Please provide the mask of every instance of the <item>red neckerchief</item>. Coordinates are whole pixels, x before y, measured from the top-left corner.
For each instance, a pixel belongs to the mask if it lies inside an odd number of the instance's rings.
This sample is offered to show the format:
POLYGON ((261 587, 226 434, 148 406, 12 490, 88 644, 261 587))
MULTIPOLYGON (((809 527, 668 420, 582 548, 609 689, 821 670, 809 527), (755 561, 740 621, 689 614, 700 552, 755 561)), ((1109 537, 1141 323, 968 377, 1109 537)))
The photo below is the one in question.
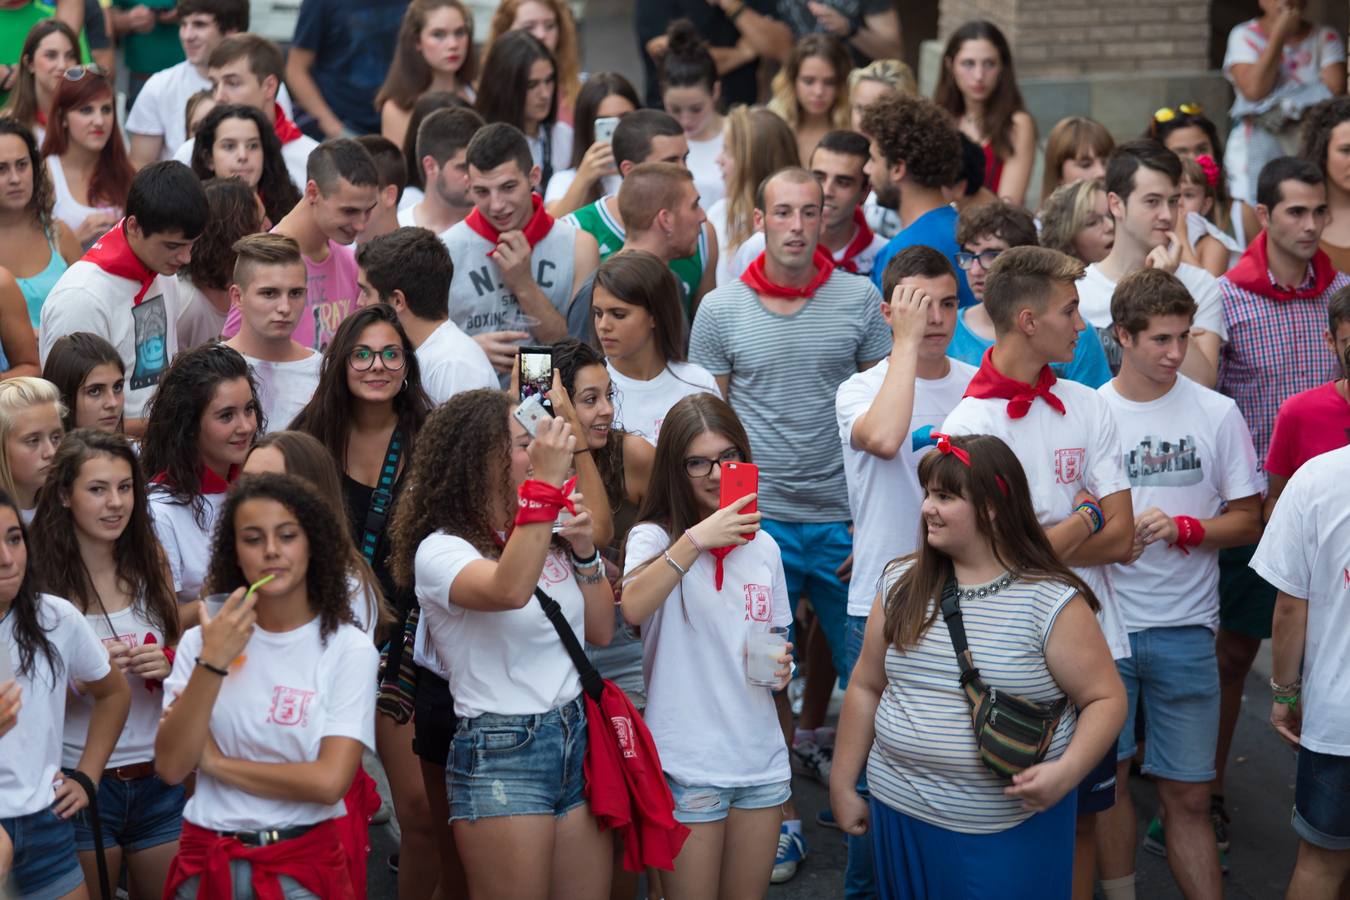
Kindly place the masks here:
POLYGON ((47 115, 43 110, 39 109, 35 111, 35 120, 37 124, 45 128, 47 124, 47 115))
POLYGON ((1317 297, 1324 293, 1336 277, 1336 268, 1326 253, 1319 248, 1311 261, 1313 279, 1311 287, 1303 288, 1297 286, 1289 287, 1275 284, 1270 274, 1267 241, 1267 232, 1262 230, 1244 252, 1239 261, 1226 275, 1230 283, 1237 287, 1279 302, 1317 297))
MULTIPOLYGON (((522 230, 529 245, 532 249, 550 232, 555 220, 545 210, 542 198, 536 193, 532 193, 533 214, 522 230)), ((500 239, 500 232, 489 223, 476 206, 464 220, 468 227, 495 245, 500 239)))
MULTIPOLYGON (((199 493, 203 495, 223 494, 227 492, 232 484, 239 476, 241 469, 237 466, 231 466, 228 472, 227 479, 223 479, 209 467, 203 466, 199 468, 199 493)), ((152 484, 169 484, 168 472, 160 472, 150 479, 152 484)))
POLYGON ((715 589, 720 592, 722 588, 724 579, 724 558, 737 548, 733 545, 728 547, 712 548, 708 551, 715 561, 715 589))
POLYGON ((280 105, 274 103, 274 129, 281 144, 285 145, 301 137, 302 133, 298 128, 286 115, 280 105))
POLYGON ((867 223, 861 205, 854 208, 853 220, 857 229, 855 236, 844 251, 843 259, 835 264, 840 268, 851 273, 857 274, 856 257, 870 246, 875 235, 867 223))
POLYGON ((157 274, 144 265, 131 248, 125 234, 125 218, 94 243, 82 258, 94 264, 109 274, 139 282, 140 288, 133 298, 133 305, 139 305, 157 274))
POLYGON ((996 398, 1008 400, 1007 413, 1010 419, 1018 419, 1027 415, 1035 399, 1039 397, 1063 416, 1067 410, 1061 400, 1049 390, 1058 380, 1048 364, 1042 367, 1034 386, 1010 378, 997 370, 992 363, 992 346, 985 353, 978 371, 969 384, 964 396, 980 399, 996 398))
POLYGON ((834 270, 835 266, 831 255, 818 244, 812 257, 817 273, 805 288, 797 288, 780 285, 769 280, 765 272, 766 252, 762 252, 746 269, 741 276, 741 280, 757 293, 772 297, 788 299, 800 299, 812 297, 818 288, 826 282, 834 270))

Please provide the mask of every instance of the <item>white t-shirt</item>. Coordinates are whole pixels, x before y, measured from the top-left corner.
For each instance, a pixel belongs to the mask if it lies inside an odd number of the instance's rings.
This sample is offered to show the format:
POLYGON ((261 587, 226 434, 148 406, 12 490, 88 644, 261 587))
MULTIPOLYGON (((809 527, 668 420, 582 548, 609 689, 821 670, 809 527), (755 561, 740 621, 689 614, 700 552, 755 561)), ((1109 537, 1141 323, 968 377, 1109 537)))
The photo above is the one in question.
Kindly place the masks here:
POLYGON ((268 433, 284 430, 313 397, 318 384, 323 355, 307 349, 308 356, 299 360, 287 362, 266 361, 245 355, 245 359, 253 371, 257 385, 258 394, 268 433))
MULTIPOLYGON (((1101 341, 1113 374, 1119 370, 1120 350, 1112 329, 1111 302, 1117 283, 1107 278, 1096 263, 1087 267, 1084 277, 1076 282, 1079 298, 1079 312, 1090 327, 1095 328, 1101 341)), ((1201 268, 1182 262, 1175 274, 1190 293, 1197 306, 1193 324, 1218 335, 1223 343, 1228 339, 1218 281, 1213 275, 1201 268)))
POLYGON ((713 138, 703 141, 689 140, 686 166, 694 177, 694 182, 700 198, 700 205, 706 210, 725 196, 726 188, 722 172, 716 161, 723 148, 724 135, 722 130, 718 129, 713 138))
MULTIPOLYGON (((950 434, 989 434, 1002 438, 1016 453, 1025 470, 1037 519, 1044 526, 1054 526, 1072 513, 1075 494, 1084 487, 1099 499, 1130 487, 1123 465, 1121 444, 1108 404, 1094 389, 1061 378, 1051 389, 1067 409, 1063 416, 1040 399, 1033 402, 1026 417, 1012 420, 1006 413, 1007 400, 965 397, 946 419, 941 430, 950 434)), ((1101 607, 1098 617, 1114 659, 1130 657, 1129 640, 1112 589, 1107 565, 1073 568, 1096 595, 1101 607)))
MULTIPOLYGON (((185 60, 177 64, 154 74, 146 81, 127 116, 125 130, 132 135, 163 136, 164 142, 159 159, 171 159, 179 147, 187 140, 185 115, 187 102, 194 93, 212 88, 209 79, 199 73, 195 66, 185 60)), ((292 105, 285 84, 278 88, 277 100, 288 117, 292 116, 292 105)))
MULTIPOLYGON (((417 548, 414 562, 416 593, 427 628, 434 671, 443 671, 449 682, 456 715, 465 720, 489 712, 508 715, 542 714, 574 700, 581 692, 580 677, 559 636, 535 597, 519 609, 488 612, 468 609, 454 603, 453 584, 466 565, 485 558, 464 539, 441 532, 426 537, 417 548)), ((537 586, 558 603, 579 640, 584 639, 584 600, 566 553, 554 548, 546 558, 537 586)))
POLYGON ((207 341, 219 338, 226 321, 227 313, 219 311, 211 302, 186 276, 180 275, 177 280, 181 307, 178 314, 176 328, 179 347, 185 349, 193 348, 207 341))
MULTIPOLYGON (((555 121, 549 132, 551 140, 549 160, 552 170, 556 172, 568 167, 572 158, 574 135, 573 128, 565 122, 555 121)), ((526 135, 527 144, 530 148, 535 165, 544 166, 544 143, 540 136, 533 137, 526 135)))
POLYGON ((152 488, 147 495, 154 530, 164 550, 170 566, 174 588, 181 603, 191 602, 198 599, 209 564, 211 552, 211 538, 217 518, 227 495, 223 493, 202 495, 205 508, 203 524, 199 525, 194 518, 191 505, 178 502, 164 488, 152 488))
POLYGON ((713 225, 718 237, 718 261, 715 273, 715 283, 719 287, 738 278, 764 248, 762 233, 752 232, 745 242, 734 248, 728 246, 727 203, 725 197, 715 203, 706 211, 707 219, 713 225))
MULTIPOLYGON (((62 762, 62 741, 69 681, 93 682, 104 678, 111 669, 107 652, 82 615, 67 600, 41 593, 37 599, 39 621, 53 647, 59 666, 58 677, 53 678, 45 657, 37 653, 32 675, 15 675, 22 692, 22 704, 15 727, 0 739, 0 819, 25 816, 49 807, 54 797, 53 780, 62 762)), ((6 653, 16 674, 21 656, 13 633, 15 616, 11 614, 0 620, 0 652, 6 653)))
MULTIPOLYGON (((127 720, 107 765, 111 768, 151 761, 154 757, 154 744, 162 711, 162 701, 158 687, 148 688, 145 680, 128 670, 124 672, 131 689, 131 705, 127 720)), ((87 614, 84 618, 105 647, 114 642, 121 642, 132 650, 149 643, 147 637, 153 635, 155 644, 164 645, 164 633, 134 605, 105 617, 102 613, 87 614)), ((62 763, 64 767, 75 768, 85 747, 93 706, 92 697, 73 695, 66 708, 62 763)))
POLYGON ((1308 602, 1303 668, 1301 745, 1316 752, 1350 757, 1350 679, 1345 678, 1345 660, 1350 659, 1350 579, 1347 575, 1345 549, 1350 543, 1350 446, 1325 453, 1306 462, 1288 481, 1251 562, 1252 569, 1282 592, 1308 602))
POLYGON ((132 301, 141 288, 138 281, 108 273, 93 262, 81 259, 70 266, 52 289, 42 307, 39 340, 41 357, 44 364, 54 342, 62 336, 79 331, 92 332, 104 338, 118 350, 126 369, 125 414, 128 419, 143 418, 146 405, 178 349, 176 324, 180 307, 177 277, 158 275, 146 291, 141 302, 135 305, 132 301))
MULTIPOLYGON (((264 763, 300 763, 317 761, 322 740, 327 737, 351 738, 373 752, 378 653, 368 636, 355 626, 343 624, 323 642, 317 615, 304 626, 276 634, 257 627, 222 683, 210 716, 210 732, 224 756, 264 763)), ((230 831, 296 827, 314 824, 345 814, 342 800, 330 805, 265 798, 199 773, 195 792, 184 809, 183 819, 210 830, 230 831)), ((163 689, 166 711, 186 686, 202 649, 201 628, 188 629, 179 645, 172 672, 163 689)))
POLYGON ((917 541, 923 490, 917 480, 918 463, 936 444, 930 436, 958 404, 977 369, 959 360, 948 359, 949 371, 943 378, 929 380, 916 377, 909 439, 903 442, 897 455, 890 461, 852 447, 852 431, 858 419, 867 412, 878 395, 889 367, 889 356, 873 367, 850 377, 837 390, 835 406, 854 530, 852 575, 849 582, 847 611, 850 616, 868 617, 886 564, 913 551, 917 541))
POLYGON ((480 345, 466 334, 451 320, 447 319, 439 325, 415 351, 423 387, 434 404, 439 406, 457 393, 478 388, 500 389, 500 381, 485 352, 480 345))
POLYGON ((669 362, 659 375, 647 382, 633 379, 619 373, 611 363, 606 363, 609 375, 616 392, 614 427, 643 438, 656 445, 661 424, 672 406, 684 397, 699 393, 711 393, 721 398, 721 392, 715 378, 702 367, 689 362, 669 362))
MULTIPOLYGON (((577 173, 575 167, 556 171, 548 182, 544 195, 544 201, 546 205, 562 199, 565 195, 575 180, 577 173)), ((616 174, 601 176, 602 196, 607 197, 617 194, 622 184, 622 177, 616 174)))
MULTIPOLYGON (((643 664, 648 699, 644 717, 656 744, 665 773, 682 784, 730 787, 768 784, 791 778, 786 744, 780 739, 772 690, 748 684, 744 649, 749 631, 790 624, 792 613, 779 547, 768 533, 760 530, 753 540, 725 556, 723 590, 716 591, 713 555, 702 553, 663 604, 642 624, 643 664)), ((654 523, 641 523, 630 530, 625 555, 626 574, 655 557, 655 565, 666 565, 660 558, 671 542, 664 530, 654 523)))
MULTIPOLYGON (((399 209, 400 213, 407 209, 420 203, 425 198, 425 193, 422 189, 409 185, 404 190, 399 202, 399 209)), ((401 218, 399 224, 405 224, 401 218)), ((405 223, 408 224, 416 224, 414 223, 405 223)))
MULTIPOLYGON (((1181 375, 1170 392, 1147 404, 1126 400, 1110 381, 1098 389, 1109 405, 1120 436, 1136 516, 1155 506, 1167 514, 1209 519, 1221 513, 1225 502, 1262 493, 1266 481, 1260 474, 1250 433, 1234 401, 1181 375)), ((1203 625, 1217 632, 1219 622, 1218 549, 1191 547, 1188 555, 1160 540, 1147 547, 1135 563, 1109 567, 1123 622, 1131 633, 1149 628, 1203 625)))
MULTIPOLYGON (((288 174, 295 187, 303 194, 307 181, 307 161, 310 154, 318 145, 317 141, 307 135, 302 135, 289 142, 282 144, 281 153, 288 174)), ((190 166, 196 138, 188 138, 173 155, 174 159, 190 166)))
POLYGON ((399 227, 418 227, 414 211, 415 204, 408 204, 400 203, 396 218, 399 227))

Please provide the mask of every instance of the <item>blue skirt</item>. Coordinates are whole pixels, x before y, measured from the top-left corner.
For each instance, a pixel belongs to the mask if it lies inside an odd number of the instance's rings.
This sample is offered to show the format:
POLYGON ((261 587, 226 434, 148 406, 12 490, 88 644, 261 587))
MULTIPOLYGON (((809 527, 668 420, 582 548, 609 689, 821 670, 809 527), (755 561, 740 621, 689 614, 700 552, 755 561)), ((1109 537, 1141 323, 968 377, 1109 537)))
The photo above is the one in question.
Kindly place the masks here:
POLYGON ((882 900, 986 900, 994 896, 1006 900, 1068 900, 1072 892, 1076 797, 1072 790, 1056 806, 1000 833, 966 834, 932 825, 893 809, 873 798, 870 803, 878 891, 882 900))

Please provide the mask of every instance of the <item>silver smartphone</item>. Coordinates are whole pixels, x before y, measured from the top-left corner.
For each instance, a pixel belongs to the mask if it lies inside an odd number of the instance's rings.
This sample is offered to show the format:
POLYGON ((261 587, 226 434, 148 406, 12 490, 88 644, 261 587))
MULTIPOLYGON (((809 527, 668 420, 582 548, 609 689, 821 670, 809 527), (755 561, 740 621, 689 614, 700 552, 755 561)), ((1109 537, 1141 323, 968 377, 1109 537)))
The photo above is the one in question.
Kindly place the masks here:
POLYGON ((521 425, 532 437, 536 435, 540 423, 551 417, 544 407, 539 395, 535 394, 524 398, 512 413, 521 425))
POLYGON ((613 134, 620 120, 619 117, 608 116, 596 118, 594 128, 594 135, 595 141, 602 142, 608 142, 612 141, 613 134))

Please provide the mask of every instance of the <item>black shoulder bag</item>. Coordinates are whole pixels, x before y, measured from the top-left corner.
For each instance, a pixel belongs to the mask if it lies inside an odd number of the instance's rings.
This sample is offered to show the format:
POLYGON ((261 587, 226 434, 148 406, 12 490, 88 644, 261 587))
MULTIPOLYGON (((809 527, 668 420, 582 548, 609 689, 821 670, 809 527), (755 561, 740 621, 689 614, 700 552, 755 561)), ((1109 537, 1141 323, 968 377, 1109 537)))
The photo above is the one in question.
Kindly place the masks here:
POLYGON ((984 682, 970 652, 960 609, 955 579, 948 580, 942 591, 941 608, 961 672, 959 683, 970 706, 973 728, 981 761, 994 774, 1006 779, 1042 761, 1048 751, 1056 729, 1068 705, 1067 696, 1050 705, 995 689, 984 682))
MULTIPOLYGON (((413 667, 413 648, 420 607, 414 606, 405 618, 402 629, 391 636, 381 652, 377 710, 402 725, 410 721, 413 711, 413 694, 416 682, 416 673, 413 667)), ((377 484, 372 491, 363 528, 360 550, 368 565, 373 565, 379 542, 384 532, 394 500, 393 490, 403 452, 403 435, 397 426, 390 438, 377 484)))

